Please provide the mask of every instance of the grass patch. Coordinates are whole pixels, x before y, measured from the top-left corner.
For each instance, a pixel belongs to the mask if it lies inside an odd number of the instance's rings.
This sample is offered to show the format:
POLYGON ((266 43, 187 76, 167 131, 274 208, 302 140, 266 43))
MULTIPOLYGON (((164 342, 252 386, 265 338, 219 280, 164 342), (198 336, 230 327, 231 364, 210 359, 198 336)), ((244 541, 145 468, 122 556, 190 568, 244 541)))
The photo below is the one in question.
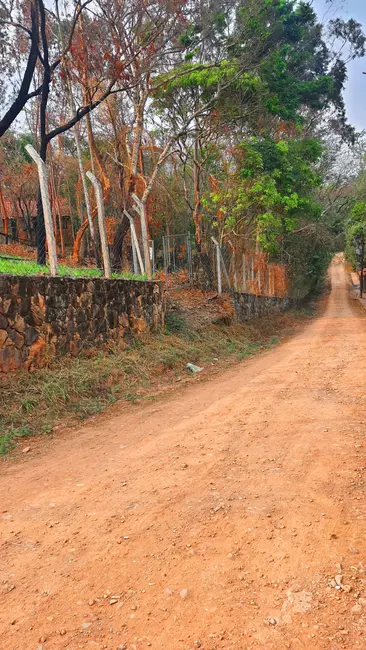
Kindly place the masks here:
MULTIPOLYGON (((50 272, 48 265, 44 266, 38 265, 35 261, 12 257, 8 257, 0 255, 0 274, 19 275, 48 275, 50 272)), ((103 277, 103 271, 94 268, 86 267, 74 267, 63 264, 58 264, 58 275, 66 277, 103 277)), ((112 278, 117 279, 146 280, 146 276, 136 275, 127 272, 125 273, 113 273, 112 278)))
POLYGON ((184 332, 187 328, 186 322, 184 318, 178 314, 171 312, 167 312, 165 320, 165 326, 167 334, 173 334, 180 333, 184 332))
POLYGON ((205 374, 214 368, 223 367, 274 345, 293 329, 295 325, 306 318, 302 312, 278 315, 243 325, 210 325, 198 331, 190 330, 174 317, 168 327, 179 331, 161 333, 145 341, 137 340, 125 349, 109 345, 98 351, 88 351, 76 358, 65 358, 54 362, 50 368, 36 370, 31 373, 22 372, 11 377, 0 385, 0 454, 5 455, 24 437, 49 434, 58 423, 68 426, 103 411, 120 399, 134 403, 140 399, 152 399, 162 385, 170 384, 178 375, 189 376, 185 368, 187 362, 193 362, 205 368, 205 374))

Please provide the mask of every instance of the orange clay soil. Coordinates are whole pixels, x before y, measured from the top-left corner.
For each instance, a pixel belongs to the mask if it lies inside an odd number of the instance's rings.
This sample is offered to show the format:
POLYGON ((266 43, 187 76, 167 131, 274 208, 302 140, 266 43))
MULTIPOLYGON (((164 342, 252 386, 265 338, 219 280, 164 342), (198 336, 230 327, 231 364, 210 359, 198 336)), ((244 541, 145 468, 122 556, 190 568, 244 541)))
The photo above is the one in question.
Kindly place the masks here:
POLYGON ((335 262, 330 269, 332 288, 326 312, 284 344, 203 383, 187 386, 152 404, 132 406, 120 413, 115 410, 33 452, 2 464, 0 483, 0 650, 138 650, 150 647, 156 650, 326 649, 330 650, 366 648, 366 524, 365 481, 366 323, 348 302, 344 265, 335 262))

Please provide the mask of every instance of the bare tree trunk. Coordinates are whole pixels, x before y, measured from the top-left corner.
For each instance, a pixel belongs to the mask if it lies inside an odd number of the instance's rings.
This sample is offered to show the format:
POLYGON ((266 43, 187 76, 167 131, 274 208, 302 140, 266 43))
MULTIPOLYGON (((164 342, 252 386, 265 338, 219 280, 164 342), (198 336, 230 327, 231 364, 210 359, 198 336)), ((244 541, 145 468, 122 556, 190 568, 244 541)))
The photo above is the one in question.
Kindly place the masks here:
POLYGON ((29 98, 28 94, 36 66, 38 55, 39 32, 37 0, 31 0, 30 12, 31 22, 30 34, 31 38, 31 43, 27 63, 24 72, 22 81, 17 95, 15 99, 8 110, 0 121, 0 137, 6 132, 25 106, 29 98))
MULTIPOLYGON (((54 211, 57 216, 60 238, 60 243, 61 255, 63 258, 65 253, 63 232, 61 211, 58 193, 56 187, 54 169, 53 159, 52 152, 52 146, 50 149, 50 171, 51 191, 52 203, 54 207, 54 211)), ((55 226, 55 231, 56 241, 57 243, 57 229, 55 226)), ((56 224, 56 217, 54 217, 54 221, 56 224)))
MULTIPOLYGON (((135 99, 135 118, 133 128, 133 135, 132 148, 130 152, 130 175, 127 196, 123 202, 123 209, 121 210, 122 218, 114 237, 112 252, 112 269, 117 272, 121 266, 124 240, 130 228, 130 223, 124 214, 124 208, 129 212, 133 212, 134 204, 132 196, 136 188, 136 180, 138 171, 139 155, 143 130, 143 118, 146 101, 146 94, 137 92, 135 99)), ((123 161, 118 159, 119 168, 123 171, 123 161)), ((124 187, 124 176, 119 179, 124 187)), ((119 156, 119 152, 117 147, 117 156, 119 156)))
POLYGON ((3 197, 2 191, 0 186, 0 200, 1 210, 3 218, 3 229, 5 240, 5 244, 8 244, 9 240, 8 222, 8 218, 7 211, 3 197))
POLYGON ((199 140, 197 136, 194 143, 194 160, 193 173, 194 195, 194 208, 192 217, 195 228, 195 237, 197 249, 198 252, 201 252, 202 244, 201 221, 200 217, 201 201, 200 183, 201 177, 201 170, 199 162, 199 140))
MULTIPOLYGON (((76 123, 73 128, 73 132, 76 148, 80 176, 82 184, 86 213, 89 226, 90 236, 92 241, 97 263, 98 265, 98 254, 97 243, 93 221, 90 203, 85 171, 82 158, 80 132, 80 124, 76 123)), ((66 76, 66 93, 69 107, 73 115, 76 113, 76 106, 73 94, 71 78, 67 65, 65 63, 64 68, 66 76)), ((59 38, 62 48, 64 48, 64 41, 62 33, 60 17, 58 13, 59 38)), ((80 14, 79 22, 82 22, 82 14, 80 14)), ((93 162, 92 164, 92 171, 94 172, 93 162)), ((90 120, 90 115, 85 116, 90 120)))
MULTIPOLYGON (((38 0, 40 19, 40 29, 43 53, 43 80, 41 98, 39 111, 40 117, 40 149, 39 154, 42 160, 46 163, 47 153, 47 149, 48 143, 46 130, 47 118, 47 107, 51 78, 51 71, 49 61, 49 56, 46 29, 46 14, 43 0, 38 0)), ((41 265, 46 265, 46 234, 41 193, 39 188, 37 203, 37 230, 36 234, 37 250, 37 263, 41 265)))
POLYGON ((86 117, 87 130, 88 138, 89 151, 91 168, 92 173, 95 174, 95 166, 92 142, 93 135, 91 118, 90 114, 87 114, 86 117))

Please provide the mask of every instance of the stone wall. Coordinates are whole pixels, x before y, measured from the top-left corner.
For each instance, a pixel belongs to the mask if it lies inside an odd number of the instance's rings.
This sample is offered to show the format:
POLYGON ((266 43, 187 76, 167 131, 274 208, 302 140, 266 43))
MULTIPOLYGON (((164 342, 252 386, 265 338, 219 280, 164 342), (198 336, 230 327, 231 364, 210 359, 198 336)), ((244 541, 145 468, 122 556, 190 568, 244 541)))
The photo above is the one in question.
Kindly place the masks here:
POLYGON ((100 278, 79 278, 31 276, 0 276, 0 374, 21 368, 29 369, 46 365, 52 358, 70 353, 75 356, 85 347, 98 345, 107 340, 118 340, 122 343, 143 332, 160 329, 164 322, 164 297, 161 283, 123 280, 108 280, 100 278))
POLYGON ((286 311, 295 305, 295 303, 293 299, 286 297, 272 297, 243 293, 234 293, 233 298, 236 318, 239 322, 243 322, 268 314, 286 311))

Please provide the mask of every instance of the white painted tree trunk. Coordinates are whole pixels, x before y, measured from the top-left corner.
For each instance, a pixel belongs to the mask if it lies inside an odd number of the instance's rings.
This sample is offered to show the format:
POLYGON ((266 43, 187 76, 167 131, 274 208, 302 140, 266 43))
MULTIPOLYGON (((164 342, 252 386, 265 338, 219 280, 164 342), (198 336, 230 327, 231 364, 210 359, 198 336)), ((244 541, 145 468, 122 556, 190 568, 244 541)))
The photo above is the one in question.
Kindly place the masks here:
MULTIPOLYGON (((131 234, 132 245, 133 251, 134 256, 137 257, 139 263, 141 274, 144 275, 145 271, 138 241, 134 222, 134 218, 124 209, 124 215, 128 218, 130 222, 131 234)), ((137 275, 138 269, 135 265, 135 257, 134 260, 134 271, 137 275)))
POLYGON ((132 197, 135 203, 135 209, 140 217, 144 256, 144 262, 145 270, 148 280, 152 279, 151 263, 150 258, 150 251, 148 235, 146 213, 146 204, 139 200, 136 194, 132 194, 132 197))
POLYGON ((90 180, 94 187, 98 211, 98 220, 99 232, 101 244, 104 269, 104 274, 107 279, 111 279, 111 269, 107 237, 103 196, 103 192, 102 187, 99 181, 90 170, 86 174, 90 180))
POLYGON ((48 185, 46 164, 35 150, 31 144, 24 146, 28 153, 37 165, 40 187, 45 226, 49 260, 51 276, 56 276, 58 272, 58 268, 56 244, 49 195, 48 185))
POLYGON ((218 296, 222 294, 222 283, 221 264, 221 258, 220 249, 219 245, 217 241, 214 237, 210 237, 215 245, 216 249, 217 272, 218 296))
POLYGON ((80 142, 79 125, 75 125, 74 130, 73 128, 75 142, 76 146, 78 163, 83 189, 85 204, 89 226, 90 235, 93 242, 94 246, 96 246, 95 233, 91 210, 87 185, 86 180, 86 174, 83 166, 81 149, 80 142))
POLYGON ((135 275, 137 275, 139 272, 139 268, 136 250, 135 243, 133 239, 132 233, 132 229, 131 231, 131 240, 132 248, 133 266, 133 270, 135 275))

